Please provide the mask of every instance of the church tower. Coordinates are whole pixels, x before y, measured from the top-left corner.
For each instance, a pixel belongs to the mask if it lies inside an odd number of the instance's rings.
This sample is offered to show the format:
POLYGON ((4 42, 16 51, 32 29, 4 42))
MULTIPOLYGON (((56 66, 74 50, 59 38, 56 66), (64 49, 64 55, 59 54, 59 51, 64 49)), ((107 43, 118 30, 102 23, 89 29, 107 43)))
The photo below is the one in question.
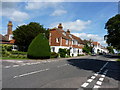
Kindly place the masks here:
POLYGON ((8 24, 8 31, 7 32, 8 40, 12 40, 13 35, 12 32, 12 28, 13 26, 11 21, 9 21, 8 24))

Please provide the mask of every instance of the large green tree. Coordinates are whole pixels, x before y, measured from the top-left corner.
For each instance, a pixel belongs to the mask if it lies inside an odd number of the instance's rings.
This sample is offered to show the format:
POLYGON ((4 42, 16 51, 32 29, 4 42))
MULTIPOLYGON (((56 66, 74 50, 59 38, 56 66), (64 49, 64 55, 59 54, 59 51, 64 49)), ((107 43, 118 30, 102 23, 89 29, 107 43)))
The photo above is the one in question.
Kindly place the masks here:
POLYGON ((117 49, 120 50, 120 14, 117 14, 117 15, 113 17, 108 20, 105 26, 105 29, 107 29, 107 33, 109 33, 105 36, 107 37, 106 40, 109 46, 112 46, 117 49))
POLYGON ((18 47, 18 50, 21 51, 27 51, 28 49, 28 47, 32 40, 40 33, 44 33, 47 38, 49 39, 49 30, 45 29, 42 24, 41 26, 39 23, 34 22, 30 22, 30 23, 26 25, 18 26, 14 32, 13 30, 13 35, 14 37, 13 38, 15 39, 15 43, 18 47))

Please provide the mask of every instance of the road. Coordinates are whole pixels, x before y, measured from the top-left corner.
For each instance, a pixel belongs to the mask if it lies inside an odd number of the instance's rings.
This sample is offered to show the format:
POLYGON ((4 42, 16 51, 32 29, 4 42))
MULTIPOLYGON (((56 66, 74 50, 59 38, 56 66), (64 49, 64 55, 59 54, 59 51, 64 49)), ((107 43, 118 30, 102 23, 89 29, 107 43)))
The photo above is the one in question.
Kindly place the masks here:
POLYGON ((120 90, 120 83, 119 85, 120 77, 120 65, 118 62, 112 61, 112 58, 110 58, 103 56, 84 56, 84 57, 64 60, 60 60, 37 62, 32 62, 26 61, 28 62, 17 61, 17 63, 13 61, 12 62, 4 61, 2 63, 2 86, 3 90, 5 89, 3 88, 73 88, 73 90, 84 90, 93 89, 100 88, 100 90, 106 89, 109 90, 120 90))

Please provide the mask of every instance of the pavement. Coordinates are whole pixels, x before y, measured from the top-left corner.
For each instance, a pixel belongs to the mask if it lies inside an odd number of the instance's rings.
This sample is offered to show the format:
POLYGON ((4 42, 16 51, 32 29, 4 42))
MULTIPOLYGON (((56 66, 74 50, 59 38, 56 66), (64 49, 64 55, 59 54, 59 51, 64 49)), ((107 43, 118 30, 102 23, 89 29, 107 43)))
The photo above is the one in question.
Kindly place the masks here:
POLYGON ((113 60, 117 60, 114 58, 108 57, 106 56, 98 55, 96 56, 85 56, 69 58, 59 59, 39 60, 3 60, 2 63, 2 90, 6 90, 6 88, 37 88, 41 89, 51 88, 56 90, 65 88, 69 90, 73 89, 74 90, 120 90, 120 63, 113 60))

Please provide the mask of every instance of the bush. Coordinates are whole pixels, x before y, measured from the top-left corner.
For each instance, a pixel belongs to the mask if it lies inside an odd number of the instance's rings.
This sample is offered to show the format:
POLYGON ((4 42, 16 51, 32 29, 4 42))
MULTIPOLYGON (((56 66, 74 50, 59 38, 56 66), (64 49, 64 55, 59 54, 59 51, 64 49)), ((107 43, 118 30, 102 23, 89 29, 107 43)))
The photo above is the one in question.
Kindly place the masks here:
POLYGON ((8 51, 12 51, 13 45, 3 44, 2 47, 3 48, 7 50, 8 51))
POLYGON ((23 55, 27 55, 27 52, 15 51, 11 51, 12 54, 18 54, 23 55))
POLYGON ((39 35, 35 37, 29 46, 28 50, 27 57, 31 59, 46 59, 50 58, 50 48, 48 39, 44 36, 46 35, 43 35, 41 32, 39 35))
POLYGON ((65 58, 67 53, 66 49, 61 49, 60 47, 59 51, 60 57, 65 58))
POLYGON ((77 56, 84 56, 84 54, 77 54, 77 56))
POLYGON ((59 54, 54 52, 51 52, 51 58, 57 58, 59 54))

